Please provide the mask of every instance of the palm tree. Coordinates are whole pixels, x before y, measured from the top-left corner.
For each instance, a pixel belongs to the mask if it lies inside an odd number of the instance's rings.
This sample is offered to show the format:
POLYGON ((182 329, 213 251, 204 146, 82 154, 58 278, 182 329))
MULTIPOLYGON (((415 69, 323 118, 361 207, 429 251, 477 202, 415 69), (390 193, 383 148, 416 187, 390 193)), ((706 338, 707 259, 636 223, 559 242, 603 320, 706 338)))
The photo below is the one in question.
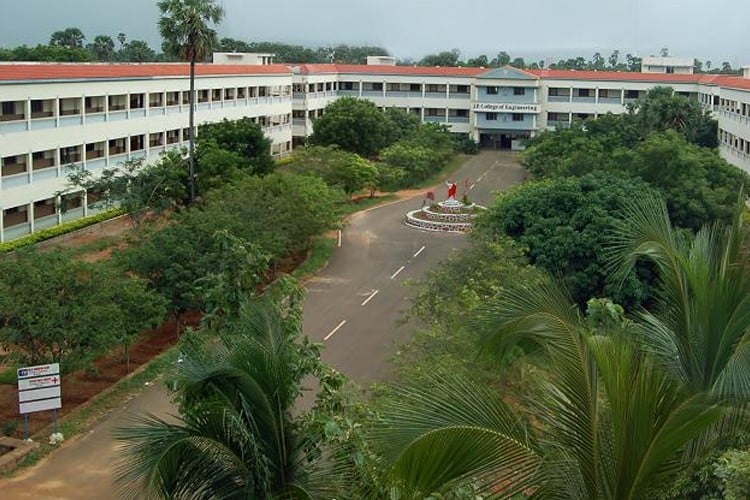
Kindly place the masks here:
POLYGON ((299 352, 305 347, 295 343, 300 322, 284 319, 276 307, 266 304, 245 303, 238 318, 226 325, 218 345, 188 344, 178 384, 179 423, 171 423, 151 415, 137 417, 137 424, 116 431, 116 437, 123 442, 124 461, 118 468, 118 482, 127 496, 153 498, 309 498, 330 497, 335 484, 327 473, 319 453, 311 452, 310 441, 292 416, 292 408, 301 391, 300 381, 311 372, 299 352))
POLYGON ((94 53, 97 60, 102 61, 110 61, 114 52, 114 42, 110 36, 104 35, 99 35, 95 37, 92 47, 94 53))
POLYGON ((484 319, 494 325, 485 345, 501 351, 520 342, 532 342, 542 348, 548 375, 531 393, 525 409, 534 425, 527 424, 492 390, 466 378, 453 375, 437 377, 427 386, 401 388, 385 407, 382 419, 371 435, 390 467, 391 480, 405 498, 420 498, 461 485, 472 487, 477 493, 506 498, 522 492, 544 498, 609 499, 641 498, 678 464, 686 444, 719 419, 724 410, 701 395, 693 395, 661 370, 630 341, 627 323, 620 331, 592 332, 568 296, 551 283, 511 289, 502 301, 489 308, 484 319))
POLYGON ((727 226, 718 223, 703 227, 695 236, 672 227, 665 204, 659 199, 647 198, 629 206, 613 232, 613 242, 609 255, 613 270, 625 277, 640 258, 650 261, 658 268, 659 282, 656 307, 637 313, 637 330, 643 346, 671 376, 683 383, 694 393, 706 392, 717 398, 743 403, 750 401, 750 291, 750 269, 743 241, 742 214, 744 195, 740 195, 733 223, 727 226))
POLYGON ((195 132, 194 123, 195 81, 195 67, 196 61, 204 59, 217 43, 217 31, 208 25, 220 23, 224 13, 223 8, 215 4, 214 0, 160 0, 158 4, 161 14, 158 24, 161 35, 164 39, 163 48, 165 53, 188 60, 190 64, 189 119, 189 154, 188 158, 189 170, 190 204, 195 203, 195 167, 194 162, 195 132))

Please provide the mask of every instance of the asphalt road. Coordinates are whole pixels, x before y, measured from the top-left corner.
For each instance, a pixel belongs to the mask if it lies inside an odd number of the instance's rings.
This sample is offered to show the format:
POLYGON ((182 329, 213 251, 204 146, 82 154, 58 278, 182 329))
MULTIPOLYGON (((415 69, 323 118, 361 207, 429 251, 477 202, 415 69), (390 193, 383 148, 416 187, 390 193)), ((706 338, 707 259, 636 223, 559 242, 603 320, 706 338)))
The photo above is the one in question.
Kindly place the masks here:
MULTIPOLYGON (((304 330, 312 339, 325 342, 324 360, 356 382, 370 382, 387 378, 389 373, 389 361, 399 343, 409 338, 415 325, 402 322, 403 313, 409 306, 410 291, 404 282, 422 277, 445 257, 467 245, 467 236, 459 234, 432 232, 413 228, 400 223, 406 212, 422 207, 423 194, 356 214, 344 230, 341 239, 341 248, 337 248, 327 268, 307 283, 308 294, 304 306, 304 330)), ((524 172, 518 165, 516 155, 509 153, 484 152, 469 161, 455 176, 459 189, 459 199, 467 188, 471 200, 481 205, 490 204, 495 191, 507 188, 523 180, 524 172)), ((434 190, 438 199, 446 197, 447 189, 442 186, 434 190)))
MULTIPOLYGON (((415 326, 398 322, 408 307, 409 289, 403 285, 406 280, 419 278, 453 251, 466 247, 467 240, 464 235, 423 231, 405 226, 400 222, 407 211, 421 207, 423 197, 418 196, 355 214, 342 232, 341 247, 336 249, 327 268, 307 283, 308 294, 304 306, 304 330, 311 338, 325 343, 324 360, 357 382, 364 383, 386 379, 389 373, 389 361, 398 343, 407 339, 415 326)), ((175 412, 166 391, 159 384, 142 392, 119 409, 102 416, 101 421, 86 434, 62 445, 60 449, 38 464, 13 478, 0 481, 0 496, 3 500, 33 498, 38 499, 107 499, 116 497, 112 482, 114 468, 117 462, 117 445, 111 437, 112 429, 126 424, 132 414, 148 411, 161 417, 175 412)), ((504 189, 523 180, 524 175, 517 163, 517 157, 510 153, 483 152, 470 160, 455 176, 461 196, 468 180, 470 198, 480 204, 490 204, 494 191, 504 189)), ((447 190, 443 186, 433 189, 439 199, 445 197, 447 190)))

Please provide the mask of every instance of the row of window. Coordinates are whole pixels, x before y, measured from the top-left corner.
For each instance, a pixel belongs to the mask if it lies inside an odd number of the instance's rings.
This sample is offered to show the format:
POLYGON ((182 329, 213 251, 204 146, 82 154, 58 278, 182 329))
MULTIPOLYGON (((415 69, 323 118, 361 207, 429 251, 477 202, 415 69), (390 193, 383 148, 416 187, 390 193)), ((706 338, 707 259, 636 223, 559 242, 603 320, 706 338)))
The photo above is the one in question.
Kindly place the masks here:
POLYGON ((741 101, 732 100, 728 99, 720 98, 718 105, 722 110, 733 113, 738 114, 745 117, 750 117, 750 103, 746 103, 741 101))
MULTIPOLYGON (((184 105, 189 103, 189 91, 167 91, 165 92, 125 94, 102 96, 75 97, 52 99, 33 99, 29 101, 2 101, 0 105, 0 121, 27 120, 27 102, 31 119, 59 116, 68 116, 109 112, 171 106, 184 105)), ((249 98, 291 96, 291 86, 261 86, 259 87, 246 87, 214 89, 202 89, 196 91, 196 103, 242 100, 249 98)))
MULTIPOLYGON (((27 174, 31 171, 40 170, 83 161, 91 161, 108 156, 114 156, 143 151, 149 148, 158 148, 164 146, 175 145, 189 140, 189 128, 182 128, 145 134, 141 134, 117 138, 96 142, 34 152, 30 155, 11 155, 0 158, 0 175, 4 177, 21 174, 27 174)), ((289 124, 291 120, 291 114, 255 117, 253 121, 263 127, 271 127, 289 124)))
MULTIPOLYGON (((470 85, 464 85, 429 84, 413 83, 394 83, 372 82, 362 82, 362 91, 378 91, 395 92, 432 93, 444 93, 449 92, 452 94, 464 94, 468 95, 470 92, 470 85)), ((356 91, 360 91, 360 82, 356 81, 344 81, 339 83, 339 90, 356 91)))
MULTIPOLYGON (((502 87, 504 95, 510 94, 512 88, 512 94, 518 96, 523 96, 526 92, 526 88, 522 87, 511 87, 513 88, 506 87, 502 87)), ((486 93, 489 95, 499 95, 501 92, 501 87, 495 86, 486 87, 486 93)))
MULTIPOLYGON (((29 205, 22 205, 5 209, 2 214, 3 227, 6 231, 20 225, 28 224, 32 218, 36 222, 49 217, 58 215, 58 206, 64 212, 70 212, 83 207, 83 192, 78 192, 60 196, 59 199, 54 197, 34 202, 29 205), (29 213, 31 208, 33 215, 29 213)), ((89 192, 88 195, 88 205, 91 206, 101 200, 101 195, 89 192)))
POLYGON ((293 93, 302 93, 309 92, 307 93, 322 92, 327 91, 338 90, 338 82, 321 82, 317 83, 302 84, 302 83, 293 85, 293 93))
POLYGON ((637 99, 643 95, 646 91, 625 89, 594 89, 590 88, 548 87, 548 97, 563 97, 567 98, 571 97, 571 91, 573 98, 579 97, 582 98, 591 98, 595 97, 598 91, 598 98, 613 98, 620 99, 621 97, 625 99, 637 99))
POLYGON ((730 133, 722 129, 719 129, 719 138, 720 142, 738 151, 747 155, 750 155, 750 140, 748 140, 730 133))
MULTIPOLYGON (((499 118, 499 113, 493 112, 488 112, 484 114, 487 121, 497 121, 499 118)), ((525 114, 521 113, 511 113, 511 121, 520 122, 525 120, 525 114)), ((503 120, 506 121, 508 120, 503 120)))

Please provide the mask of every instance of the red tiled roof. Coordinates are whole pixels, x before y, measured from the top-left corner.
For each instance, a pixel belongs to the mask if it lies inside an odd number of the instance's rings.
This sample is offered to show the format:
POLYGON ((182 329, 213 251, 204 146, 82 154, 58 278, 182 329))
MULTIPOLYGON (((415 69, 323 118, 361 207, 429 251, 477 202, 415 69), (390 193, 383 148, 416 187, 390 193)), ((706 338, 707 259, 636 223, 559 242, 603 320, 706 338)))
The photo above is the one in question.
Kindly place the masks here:
POLYGON ((745 90, 750 90, 750 79, 747 78, 727 76, 722 76, 717 79, 717 83, 723 87, 740 89, 745 90))
MULTIPOLYGON (((8 64, 0 64, 0 81, 53 80, 67 80, 137 78, 177 77, 189 75, 189 65, 180 63, 164 64, 145 63, 141 64, 80 64, 43 63, 37 64, 12 63, 8 64)), ((200 64, 195 67, 197 76, 220 75, 290 74, 292 69, 285 65, 233 65, 200 64)))
POLYGON ((605 71, 569 70, 545 69, 528 69, 527 72, 544 79, 564 79, 601 81, 642 82, 685 83, 696 83, 711 84, 721 77, 720 75, 698 74, 672 74, 605 71))
POLYGON ((444 67, 410 66, 368 65, 334 64, 305 64, 300 66, 300 71, 304 74, 319 73, 364 74, 401 75, 436 76, 462 76, 467 77, 476 76, 489 70, 487 68, 469 67, 444 67))

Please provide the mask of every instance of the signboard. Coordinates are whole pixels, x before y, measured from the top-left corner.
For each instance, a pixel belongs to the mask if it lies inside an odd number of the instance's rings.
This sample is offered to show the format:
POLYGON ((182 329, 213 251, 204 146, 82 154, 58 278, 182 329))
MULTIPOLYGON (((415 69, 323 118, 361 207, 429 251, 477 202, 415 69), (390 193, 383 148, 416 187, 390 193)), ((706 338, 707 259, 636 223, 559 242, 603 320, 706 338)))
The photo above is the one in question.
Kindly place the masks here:
POLYGON ((540 113, 540 105, 536 104, 525 104, 503 103, 486 103, 478 102, 473 104, 473 110, 483 112, 502 112, 525 113, 540 113))
POLYGON ((50 375, 52 376, 47 376, 31 378, 27 379, 18 379, 18 387, 19 391, 23 391, 42 388, 55 386, 59 386, 60 382, 60 379, 58 375, 50 375))
POLYGON ((52 363, 54 364, 39 365, 28 367, 19 368, 17 371, 17 377, 18 379, 42 376, 49 375, 54 375, 59 374, 59 363, 52 363))
POLYGON ((19 408, 21 415, 40 411, 61 409, 61 394, 59 368, 59 363, 50 364, 19 368, 17 372, 19 396, 19 408))

